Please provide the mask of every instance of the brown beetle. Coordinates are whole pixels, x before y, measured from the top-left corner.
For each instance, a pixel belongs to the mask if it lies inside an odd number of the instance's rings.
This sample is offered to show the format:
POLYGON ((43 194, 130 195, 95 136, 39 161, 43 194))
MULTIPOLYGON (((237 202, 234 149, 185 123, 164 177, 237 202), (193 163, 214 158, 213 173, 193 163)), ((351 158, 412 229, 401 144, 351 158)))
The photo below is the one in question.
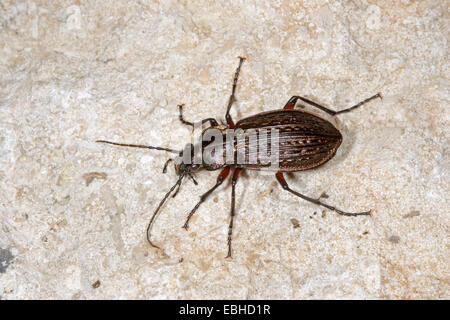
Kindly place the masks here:
MULTIPOLYGON (((196 161, 195 145, 189 144, 181 151, 168 148, 112 142, 103 140, 96 140, 98 142, 121 146, 152 149, 165 151, 177 154, 175 169, 178 176, 178 180, 165 195, 159 204, 151 218, 147 228, 147 240, 153 247, 160 248, 151 242, 151 228, 157 214, 171 193, 175 198, 184 177, 188 176, 197 184, 193 174, 200 169, 213 170, 221 169, 215 185, 201 196, 200 200, 190 212, 183 227, 188 230, 188 224, 191 217, 212 192, 220 186, 228 176, 233 166, 232 183, 231 212, 228 235, 228 252, 227 257, 231 257, 231 246, 233 222, 235 214, 235 189, 237 180, 241 171, 245 169, 252 170, 269 170, 276 171, 275 175, 282 188, 303 199, 347 216, 370 215, 370 211, 355 213, 345 212, 320 201, 321 197, 317 199, 311 198, 291 189, 283 176, 283 172, 291 172, 307 170, 322 165, 333 157, 342 141, 342 135, 331 123, 318 116, 304 111, 294 110, 295 103, 300 100, 333 116, 351 111, 376 98, 382 98, 380 92, 349 108, 339 111, 333 111, 301 96, 293 96, 286 104, 283 109, 261 113, 243 119, 234 124, 229 112, 235 100, 235 93, 240 69, 245 58, 239 57, 239 64, 234 76, 232 90, 227 107, 226 118, 227 125, 220 125, 213 117, 201 121, 202 125, 209 123, 209 127, 202 132, 202 141, 197 144, 204 148, 221 146, 218 153, 214 148, 213 156, 206 161, 204 154, 200 154, 200 162, 196 161), (258 146, 276 145, 276 152, 272 153, 265 148, 263 153, 258 147, 252 149, 250 139, 246 136, 250 131, 254 135, 258 146), (277 166, 259 161, 262 154, 275 156, 277 160, 277 166), (220 139, 204 139, 213 130, 217 131, 220 139), (231 135, 232 139, 230 144, 229 133, 235 130, 240 130, 243 136, 231 135), (240 149, 243 156, 243 161, 238 161, 238 156, 240 149), (252 155, 256 156, 257 162, 248 161, 252 155), (275 138, 274 131, 278 136, 275 144, 275 138), (231 146, 231 157, 227 157, 230 153, 231 146)), ((179 105, 179 119, 184 124, 194 127, 194 123, 186 121, 183 117, 182 109, 183 105, 179 105)), ((164 165, 163 173, 165 173, 171 158, 164 165)))

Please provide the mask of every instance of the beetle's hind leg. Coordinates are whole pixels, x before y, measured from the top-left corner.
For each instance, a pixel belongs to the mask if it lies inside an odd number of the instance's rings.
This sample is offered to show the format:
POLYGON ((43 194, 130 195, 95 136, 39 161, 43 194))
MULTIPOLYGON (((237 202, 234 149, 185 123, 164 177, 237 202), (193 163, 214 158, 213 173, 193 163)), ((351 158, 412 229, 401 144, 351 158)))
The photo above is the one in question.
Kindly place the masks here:
POLYGON ((301 100, 327 113, 333 116, 343 113, 349 112, 353 110, 374 99, 378 98, 382 99, 382 97, 381 93, 378 93, 364 100, 349 108, 343 110, 337 111, 335 111, 320 105, 310 100, 300 96, 295 96, 291 97, 284 107, 284 109, 289 110, 290 110, 294 109, 295 103, 296 105, 297 100, 301 100))
POLYGON ((319 200, 323 197, 322 196, 317 199, 314 199, 306 196, 295 191, 290 188, 285 179, 282 172, 276 172, 276 177, 279 183, 280 183, 284 190, 286 190, 295 195, 305 200, 321 206, 325 207, 342 215, 349 216, 370 215, 371 215, 371 211, 362 212, 358 213, 353 213, 345 212, 334 207, 326 204, 319 200))
POLYGON ((235 94, 237 83, 242 63, 246 60, 245 59, 244 57, 239 57, 239 64, 236 70, 234 77, 232 89, 232 92, 229 98, 226 115, 225 117, 229 128, 234 129, 234 123, 230 114, 230 111, 233 104, 236 101, 235 94))

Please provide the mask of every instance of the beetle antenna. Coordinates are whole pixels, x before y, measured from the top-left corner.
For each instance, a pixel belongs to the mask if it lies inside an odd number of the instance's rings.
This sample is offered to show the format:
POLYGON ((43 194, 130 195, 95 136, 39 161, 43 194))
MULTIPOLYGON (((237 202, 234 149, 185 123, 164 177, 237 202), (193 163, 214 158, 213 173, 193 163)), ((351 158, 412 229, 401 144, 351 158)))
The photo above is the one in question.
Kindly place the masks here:
POLYGON ((175 150, 167 148, 161 147, 150 146, 135 144, 130 144, 113 142, 102 140, 96 140, 96 142, 100 143, 104 143, 114 145, 128 147, 143 148, 148 149, 152 149, 156 150, 165 151, 177 154, 180 154, 180 151, 175 150))
POLYGON ((153 214, 149 222, 147 229, 147 240, 151 246, 152 246, 159 249, 161 248, 152 243, 151 238, 151 229, 156 216, 162 206, 165 202, 169 196, 177 186, 179 187, 181 184, 183 177, 184 179, 184 174, 181 174, 178 179, 177 181, 165 195, 163 199, 162 199, 157 208, 153 214))

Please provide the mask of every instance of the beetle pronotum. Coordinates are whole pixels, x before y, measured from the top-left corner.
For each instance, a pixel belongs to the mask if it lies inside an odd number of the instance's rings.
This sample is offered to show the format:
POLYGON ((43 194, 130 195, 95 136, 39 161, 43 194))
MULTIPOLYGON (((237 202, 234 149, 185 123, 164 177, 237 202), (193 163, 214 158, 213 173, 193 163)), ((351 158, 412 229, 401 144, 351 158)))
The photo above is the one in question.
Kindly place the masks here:
MULTIPOLYGON (((210 124, 202 133, 202 140, 195 145, 203 148, 214 147, 213 156, 206 159, 205 154, 201 153, 199 162, 195 151, 196 147, 188 143, 183 150, 135 144, 120 143, 103 140, 97 140, 97 142, 120 146, 150 149, 164 151, 177 154, 175 168, 178 178, 176 182, 165 195, 157 207, 150 220, 147 229, 147 240, 152 247, 159 248, 151 241, 151 229, 158 212, 173 191, 173 198, 177 194, 183 180, 186 176, 190 178, 197 184, 193 174, 201 169, 212 170, 221 170, 213 187, 201 195, 200 199, 188 215, 183 228, 188 229, 189 221, 199 207, 225 180, 233 167, 231 182, 231 207, 228 237, 228 253, 226 257, 231 257, 231 250, 233 223, 235 212, 235 188, 241 170, 262 170, 275 171, 275 177, 283 189, 305 200, 324 207, 341 215, 350 216, 370 215, 370 211, 354 213, 343 211, 321 201, 321 196, 317 199, 309 197, 291 189, 283 176, 283 172, 295 172, 314 168, 323 164, 332 158, 335 154, 342 141, 342 135, 331 123, 316 115, 307 112, 294 109, 296 102, 300 100, 333 116, 351 111, 376 98, 382 98, 380 92, 347 109, 336 111, 329 109, 301 96, 292 96, 282 109, 260 113, 240 120, 235 124, 230 114, 231 107, 236 100, 235 93, 240 70, 245 58, 239 56, 239 64, 236 70, 225 116, 227 125, 221 125, 213 118, 208 118, 201 121, 201 125, 210 124), (258 160, 266 153, 269 144, 276 147, 276 166, 265 164, 258 160), (250 132, 254 134, 258 147, 251 149, 252 144, 249 138, 245 135, 250 132), (223 142, 229 143, 229 133, 239 129, 245 136, 232 135, 231 145, 223 142), (211 135, 214 129, 216 134, 214 140, 204 138, 211 135), (252 155, 256 155, 257 163, 248 160, 252 155), (241 151, 244 156, 244 161, 237 161, 241 151), (214 148, 220 146, 222 151, 218 152, 214 148), (226 156, 231 151, 231 158, 226 156), (241 145, 242 149, 237 146, 241 145)), ((179 118, 182 123, 189 126, 195 127, 194 123, 185 120, 182 111, 183 105, 179 105, 179 118)), ((168 159, 164 166, 163 173, 166 173, 167 165, 174 159, 168 159)))

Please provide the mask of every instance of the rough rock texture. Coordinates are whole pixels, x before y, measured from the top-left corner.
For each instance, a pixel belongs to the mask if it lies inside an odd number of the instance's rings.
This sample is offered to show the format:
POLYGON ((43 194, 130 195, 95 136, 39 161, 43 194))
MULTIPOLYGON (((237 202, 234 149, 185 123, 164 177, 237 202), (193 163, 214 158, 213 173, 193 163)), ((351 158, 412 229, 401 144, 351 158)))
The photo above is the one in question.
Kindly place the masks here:
POLYGON ((0 299, 184 298, 264 298, 289 299, 346 298, 381 299, 450 299, 449 248, 449 78, 448 45, 449 7, 446 1, 226 1, 215 4, 181 1, 2 1, 0 5, 0 299), (339 110, 381 91, 384 101, 374 100, 360 109, 332 120, 345 137, 336 157, 322 167, 286 177, 293 188, 315 197, 325 191, 329 196, 325 201, 345 210, 373 209, 373 217, 342 217, 281 191, 273 176, 249 171, 238 181, 233 260, 225 259, 231 188, 226 183, 196 212, 188 232, 180 227, 201 193, 214 184, 217 172, 198 173, 199 187, 187 180, 177 197, 164 206, 153 228, 154 240, 164 251, 153 250, 145 240, 146 225, 157 204, 176 179, 171 166, 165 176, 160 172, 169 153, 95 144, 96 138, 180 148, 192 140, 190 128, 179 124, 176 105, 184 102, 186 119, 223 118, 239 54, 248 58, 242 68, 233 118, 237 118, 282 107, 292 95, 299 94, 339 110))

